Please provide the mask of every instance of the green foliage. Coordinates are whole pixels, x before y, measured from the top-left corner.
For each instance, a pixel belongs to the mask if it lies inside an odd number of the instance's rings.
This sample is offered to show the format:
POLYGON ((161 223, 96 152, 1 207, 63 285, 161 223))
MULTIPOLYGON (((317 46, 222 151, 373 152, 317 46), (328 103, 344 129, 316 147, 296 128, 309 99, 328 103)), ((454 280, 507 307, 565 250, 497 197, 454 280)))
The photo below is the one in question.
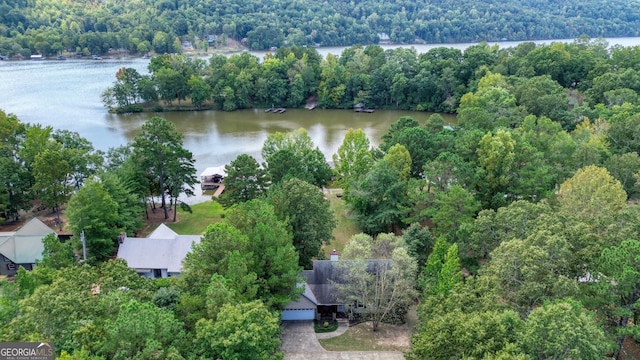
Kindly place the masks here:
POLYGON ((329 206, 329 202, 325 200, 322 191, 318 188, 306 182, 294 178, 283 182, 277 186, 272 185, 269 189, 267 201, 273 205, 277 217, 287 225, 293 235, 293 244, 298 252, 299 260, 299 265, 306 269, 311 268, 313 258, 319 254, 322 245, 327 243, 333 236, 332 232, 336 225, 334 215, 329 206))
POLYGON ((400 156, 401 161, 394 164, 389 163, 390 156, 376 162, 368 173, 355 184, 351 190, 349 196, 345 198, 354 213, 354 217, 361 229, 370 234, 392 231, 399 227, 407 211, 408 204, 408 184, 406 180, 410 167, 410 158, 405 150, 400 156))
POLYGON ((416 261, 408 254, 404 243, 401 238, 390 234, 379 234, 375 240, 364 234, 354 235, 343 251, 348 261, 340 262, 335 265, 342 276, 333 280, 339 302, 347 304, 360 304, 364 306, 367 318, 371 320, 373 325, 373 331, 377 331, 380 322, 394 321, 403 322, 406 310, 415 298, 416 261), (393 319, 397 315, 400 319, 393 319))
POLYGON ((4 111, 0 110, 0 220, 13 220, 18 218, 20 210, 26 210, 29 205, 30 175, 27 169, 21 165, 19 157, 19 146, 21 142, 20 138, 24 135, 25 127, 16 116, 11 114, 7 115, 4 111))
POLYGON ((263 145, 262 151, 262 155, 267 164, 267 170, 270 176, 272 183, 276 184, 289 179, 296 178, 318 186, 323 186, 330 179, 332 172, 323 154, 317 147, 315 149, 311 139, 305 129, 300 128, 292 132, 286 133, 277 132, 268 136, 263 145))
POLYGON ((627 195, 622 187, 621 183, 609 174, 606 169, 594 166, 588 166, 577 171, 574 176, 566 181, 561 185, 557 195, 557 199, 561 211, 570 216, 585 219, 595 220, 599 217, 614 214, 622 210, 626 205, 627 195))
POLYGON ((46 267, 53 269, 58 269, 70 266, 76 264, 75 256, 70 242, 63 242, 59 240, 56 234, 49 234, 42 239, 44 247, 42 259, 38 264, 39 266, 46 267))
POLYGON ((522 325, 522 321, 515 312, 509 310, 503 311, 470 312, 463 312, 455 310, 434 318, 426 322, 422 331, 412 336, 412 349, 407 355, 407 359, 413 360, 424 359, 473 359, 492 358, 511 344, 516 342, 518 333, 522 325))
POLYGON ((447 295, 461 280, 461 270, 457 244, 448 244, 443 238, 439 238, 434 245, 433 251, 429 256, 420 276, 420 286, 425 294, 435 295, 442 294, 447 295))
POLYGON ((134 301, 121 304, 116 318, 105 323, 105 338, 100 352, 110 359, 146 359, 169 358, 168 354, 175 351, 175 347, 184 346, 185 335, 182 329, 182 325, 169 310, 159 308, 150 303, 134 301))
POLYGON ((519 340, 519 344, 523 351, 533 359, 603 359, 603 354, 607 354, 611 350, 611 345, 602 329, 598 324, 595 313, 584 309, 581 303, 573 300, 559 300, 555 302, 547 302, 540 307, 532 311, 525 322, 523 332, 519 340))
POLYGON ((334 167, 334 171, 336 175, 336 183, 343 188, 344 193, 348 194, 351 186, 354 183, 369 170, 374 161, 373 156, 370 150, 370 143, 365 133, 360 129, 349 129, 345 135, 343 142, 338 149, 337 153, 333 155, 334 167))
MULTIPOLYGON (((183 193, 188 196, 193 195, 193 186, 197 181, 192 153, 183 147, 183 135, 177 132, 174 124, 161 117, 153 117, 143 124, 141 131, 135 138, 132 145, 134 158, 137 162, 137 167, 146 171, 146 175, 158 186, 165 220, 169 218, 168 210, 169 206, 166 202, 166 196, 169 195, 175 199, 183 193)), ((174 222, 175 220, 175 209, 174 211, 174 222)))
POLYGON ((253 256, 249 270, 255 273, 258 290, 256 295, 266 306, 277 309, 281 308, 289 302, 299 276, 298 255, 293 243, 293 237, 284 222, 277 219, 274 207, 262 200, 251 200, 230 209, 224 221, 234 226, 248 236, 248 246, 244 254, 253 256))
POLYGON ((596 277, 596 281, 591 287, 595 288, 593 300, 597 309, 606 313, 608 324, 611 328, 610 332, 614 335, 618 346, 616 354, 620 351, 620 347, 624 338, 629 335, 635 336, 638 330, 638 323, 628 321, 632 318, 637 317, 637 308, 640 297, 638 290, 638 281, 640 273, 640 266, 638 262, 640 251, 640 242, 630 239, 624 241, 617 246, 609 247, 603 250, 600 256, 598 269, 601 275, 596 277))
POLYGON ((222 306, 218 317, 215 321, 202 319, 198 322, 196 330, 197 340, 205 344, 205 357, 209 358, 234 359, 282 359, 283 355, 279 349, 280 345, 279 332, 280 334, 279 317, 275 312, 269 310, 259 300, 235 305, 227 304, 222 306))
POLYGON ((265 176, 265 171, 261 169, 257 161, 249 155, 245 154, 241 154, 233 161, 224 167, 228 175, 225 178, 225 190, 220 198, 220 202, 226 206, 230 206, 234 204, 243 202, 258 198, 265 192, 266 183, 265 176))
POLYGON ((412 223, 408 228, 403 231, 402 235, 407 247, 408 253, 416 260, 418 269, 422 269, 426 262, 429 253, 431 253, 432 247, 435 242, 435 239, 428 227, 424 227, 417 223, 412 223))
POLYGON ((330 321, 332 322, 325 321, 321 323, 316 320, 314 320, 314 329, 315 333, 326 333, 333 332, 337 330, 339 325, 338 321, 330 321))
POLYGON ((91 259, 98 261, 102 261, 109 257, 113 252, 115 248, 115 243, 120 229, 116 228, 118 221, 118 204, 111 197, 101 182, 96 180, 90 180, 70 198, 66 214, 69 219, 70 226, 73 231, 76 238, 84 231, 87 242, 87 249, 91 259))

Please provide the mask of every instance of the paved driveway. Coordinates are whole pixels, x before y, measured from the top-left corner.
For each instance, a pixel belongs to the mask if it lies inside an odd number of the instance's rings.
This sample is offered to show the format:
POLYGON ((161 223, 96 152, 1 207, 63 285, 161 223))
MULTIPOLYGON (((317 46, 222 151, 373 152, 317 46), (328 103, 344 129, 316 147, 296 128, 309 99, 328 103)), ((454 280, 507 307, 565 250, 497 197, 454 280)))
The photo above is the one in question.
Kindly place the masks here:
POLYGON ((343 352, 327 351, 319 344, 314 331, 312 321, 285 321, 283 324, 282 343, 281 347, 285 355, 285 360, 389 360, 404 360, 403 353, 394 351, 386 352, 379 352, 375 351, 369 352, 343 352))

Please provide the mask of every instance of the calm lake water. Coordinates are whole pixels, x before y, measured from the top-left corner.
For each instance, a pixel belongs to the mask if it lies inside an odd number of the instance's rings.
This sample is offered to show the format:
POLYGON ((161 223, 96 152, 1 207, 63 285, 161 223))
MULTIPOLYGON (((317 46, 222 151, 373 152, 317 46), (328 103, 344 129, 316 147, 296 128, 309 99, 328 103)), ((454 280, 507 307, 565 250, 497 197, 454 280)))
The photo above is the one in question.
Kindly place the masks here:
MULTIPOLYGON (((122 67, 132 67, 145 74, 149 59, 108 59, 99 61, 86 60, 44 61, 0 61, 0 108, 7 113, 15 113, 22 122, 49 125, 56 129, 64 129, 77 132, 92 142, 95 148, 105 150, 125 144, 133 138, 147 119, 155 115, 162 116, 175 123, 178 130, 184 134, 184 144, 194 155, 196 168, 199 173, 207 167, 227 164, 243 153, 251 155, 261 162, 260 152, 264 141, 270 133, 306 128, 314 143, 330 161, 342 142, 348 128, 362 128, 375 147, 392 122, 407 114, 423 123, 431 113, 403 111, 377 111, 371 114, 357 113, 347 110, 317 110, 291 109, 282 114, 265 113, 263 109, 257 109, 228 112, 217 111, 128 114, 123 115, 109 114, 101 103, 100 94, 114 82, 116 71, 122 67)), ((205 200, 201 195, 184 201, 193 203, 205 200)), ((452 115, 444 116, 450 121, 456 121, 452 115)))
MULTIPOLYGON (((77 132, 92 142, 97 149, 103 150, 125 144, 132 139, 144 121, 156 114, 142 114, 120 115, 108 114, 101 102, 100 95, 115 79, 115 72, 122 67, 133 67, 141 73, 146 73, 149 59, 107 59, 100 61, 88 60, 0 61, 0 109, 8 113, 16 114, 22 122, 36 123, 77 132)), ((378 144, 380 138, 400 116, 409 115, 423 123, 431 113, 403 111, 377 111, 371 114, 361 114, 346 110, 315 110, 291 109, 283 114, 266 113, 260 109, 231 112, 212 111, 168 113, 158 114, 175 123, 184 136, 185 145, 194 155, 198 172, 207 167, 227 164, 243 152, 249 154, 261 161, 260 152, 264 140, 270 133, 293 130, 302 127, 306 129, 314 142, 330 161, 343 139, 344 135, 349 128, 362 128, 374 146, 378 144)), ((419 53, 441 46, 463 49, 474 44, 456 44, 413 45, 419 53)), ((634 46, 640 44, 640 38, 615 38, 607 39, 610 45, 634 46)), ((325 56, 329 53, 340 54, 344 48, 322 48, 318 51, 325 56)), ((519 42, 496 43, 501 47, 515 47, 519 42)), ((454 122, 454 116, 444 116, 447 121, 454 122)), ((263 57, 264 53, 252 52, 256 56, 263 57)), ((389 45, 382 48, 399 47, 389 45)), ((537 43, 551 43, 550 40, 537 43)), ((554 40, 565 42, 574 40, 554 40)))
MULTIPOLYGON (((142 124, 151 116, 159 115, 175 123, 178 130, 184 134, 185 146, 194 153, 198 170, 228 163, 244 152, 261 160, 260 153, 263 142, 270 133, 294 130, 301 127, 306 129, 314 142, 329 160, 341 143, 348 128, 362 128, 369 137, 373 145, 377 145, 380 138, 399 117, 409 115, 423 122, 431 113, 404 111, 377 111, 371 114, 356 113, 348 110, 317 110, 291 109, 282 114, 265 113, 262 109, 243 110, 232 112, 217 111, 128 114, 122 115, 108 114, 100 99, 100 93, 114 82, 116 71, 123 66, 135 68, 145 74, 149 60, 141 59, 118 60, 112 59, 99 61, 88 60, 0 62, 0 109, 8 113, 15 113, 22 122, 50 125, 55 128, 75 131, 92 142, 97 149, 106 150, 126 143, 134 137, 142 124)), ((444 116, 450 121, 456 121, 452 115, 444 116)))

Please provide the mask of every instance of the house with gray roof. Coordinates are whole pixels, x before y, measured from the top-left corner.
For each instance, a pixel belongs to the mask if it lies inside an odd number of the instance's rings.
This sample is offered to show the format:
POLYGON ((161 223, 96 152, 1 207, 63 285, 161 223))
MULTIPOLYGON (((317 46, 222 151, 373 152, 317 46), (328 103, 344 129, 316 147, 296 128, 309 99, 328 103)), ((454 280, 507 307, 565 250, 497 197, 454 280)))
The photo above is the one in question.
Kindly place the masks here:
POLYGON ((201 235, 179 235, 162 223, 147 238, 132 238, 125 235, 120 238, 120 242, 118 250, 117 257, 125 260, 130 268, 134 269, 141 275, 150 278, 165 278, 175 276, 180 276, 182 269, 182 263, 188 252, 192 250, 192 245, 199 243, 201 239, 201 235))
POLYGON ((42 239, 46 236, 53 233, 55 234, 54 230, 49 227, 37 218, 33 218, 28 222, 16 231, 6 232, 0 232, 0 254, 2 255, 0 259, 0 275, 14 275, 19 267, 21 266, 28 270, 32 270, 36 266, 36 262, 42 258, 42 254, 44 250, 44 246, 42 239))
MULTIPOLYGON (((283 320, 303 320, 322 319, 330 317, 334 319, 339 314, 346 314, 350 305, 358 305, 356 304, 345 304, 339 301, 335 283, 343 283, 349 281, 349 268, 348 263, 354 260, 339 260, 339 255, 337 251, 333 250, 329 260, 317 260, 313 262, 313 268, 310 270, 303 270, 302 274, 305 282, 299 285, 304 287, 304 292, 296 299, 286 305, 281 318, 283 320)), ((366 261, 367 272, 375 272, 378 266, 387 266, 392 261, 389 259, 371 259, 366 261)))

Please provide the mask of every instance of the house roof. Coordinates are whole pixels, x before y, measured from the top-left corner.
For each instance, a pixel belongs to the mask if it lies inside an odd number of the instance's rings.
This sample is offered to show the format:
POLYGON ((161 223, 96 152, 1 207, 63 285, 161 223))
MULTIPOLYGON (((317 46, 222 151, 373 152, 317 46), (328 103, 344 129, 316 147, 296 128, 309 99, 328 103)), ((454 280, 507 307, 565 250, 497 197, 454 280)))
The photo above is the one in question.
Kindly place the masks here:
POLYGON ((225 166, 219 166, 215 167, 207 167, 200 175, 200 177, 211 176, 216 175, 220 175, 224 177, 228 176, 227 175, 225 168, 225 166))
POLYGON ((313 292, 312 292, 310 287, 306 284, 303 283, 298 286, 304 286, 304 291, 297 299, 292 301, 284 307, 287 309, 315 309, 318 304, 318 302, 315 297, 313 292))
POLYGON ((120 245, 118 251, 117 257, 126 260, 129 267, 137 269, 167 269, 167 272, 174 273, 180 273, 182 269, 182 263, 187 254, 191 250, 193 243, 200 243, 201 235, 179 235, 162 223, 158 228, 151 233, 147 238, 132 238, 126 237, 120 245))
MULTIPOLYGON (((304 270, 302 274, 306 278, 306 282, 309 288, 315 297, 317 305, 339 305, 337 298, 337 292, 335 286, 331 281, 340 283, 349 281, 349 268, 348 264, 356 262, 353 260, 340 260, 336 261, 326 260, 314 260, 312 270, 304 270)), ((387 259, 368 259, 366 262, 368 272, 374 272, 377 267, 391 262, 393 260, 387 259)))
POLYGON ((0 233, 0 253, 15 263, 20 264, 33 263, 42 258, 42 253, 44 250, 44 246, 42 239, 47 235, 55 232, 45 224, 37 218, 34 218, 14 232, 4 232, 0 233))

